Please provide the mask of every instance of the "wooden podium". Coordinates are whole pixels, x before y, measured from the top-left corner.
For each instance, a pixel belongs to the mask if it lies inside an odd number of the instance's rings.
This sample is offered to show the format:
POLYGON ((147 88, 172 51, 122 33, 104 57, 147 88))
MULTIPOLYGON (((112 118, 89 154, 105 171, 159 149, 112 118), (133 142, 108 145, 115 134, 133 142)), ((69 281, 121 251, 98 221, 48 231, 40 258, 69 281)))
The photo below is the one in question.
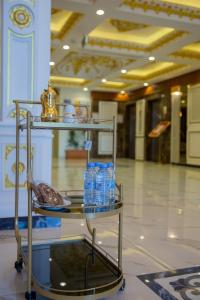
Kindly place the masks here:
POLYGON ((164 134, 169 126, 170 126, 171 122, 169 121, 160 121, 156 126, 156 127, 152 129, 148 136, 151 139, 157 139, 158 141, 158 162, 164 163, 166 162, 166 158, 162 156, 165 155, 164 138, 163 132, 164 134))

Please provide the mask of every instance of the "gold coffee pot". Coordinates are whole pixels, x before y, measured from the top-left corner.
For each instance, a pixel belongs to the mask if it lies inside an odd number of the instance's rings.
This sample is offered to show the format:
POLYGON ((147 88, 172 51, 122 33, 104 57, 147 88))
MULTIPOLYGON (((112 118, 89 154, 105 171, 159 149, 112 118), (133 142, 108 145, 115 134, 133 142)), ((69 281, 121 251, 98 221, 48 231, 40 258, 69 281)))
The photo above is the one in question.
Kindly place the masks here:
POLYGON ((45 122, 51 121, 56 122, 57 120, 58 112, 56 106, 56 101, 57 95, 56 91, 52 88, 50 84, 48 84, 48 89, 46 90, 45 88, 44 90, 40 97, 41 103, 42 103, 42 107, 41 120, 45 122))

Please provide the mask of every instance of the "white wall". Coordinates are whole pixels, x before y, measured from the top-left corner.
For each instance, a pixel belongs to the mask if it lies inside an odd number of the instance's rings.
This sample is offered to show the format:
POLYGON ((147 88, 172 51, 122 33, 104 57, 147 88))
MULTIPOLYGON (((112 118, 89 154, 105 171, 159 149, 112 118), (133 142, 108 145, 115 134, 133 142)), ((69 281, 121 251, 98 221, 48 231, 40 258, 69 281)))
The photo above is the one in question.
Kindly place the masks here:
MULTIPOLYGON (((64 103, 64 99, 70 99, 73 105, 78 99, 80 102, 80 104, 89 105, 91 104, 91 99, 90 92, 88 91, 83 91, 83 89, 77 88, 60 88, 60 95, 59 100, 60 98, 60 103, 64 103)), ((58 144, 58 157, 60 158, 64 158, 65 156, 65 151, 67 147, 67 143, 68 137, 69 132, 65 131, 59 131, 58 144)))

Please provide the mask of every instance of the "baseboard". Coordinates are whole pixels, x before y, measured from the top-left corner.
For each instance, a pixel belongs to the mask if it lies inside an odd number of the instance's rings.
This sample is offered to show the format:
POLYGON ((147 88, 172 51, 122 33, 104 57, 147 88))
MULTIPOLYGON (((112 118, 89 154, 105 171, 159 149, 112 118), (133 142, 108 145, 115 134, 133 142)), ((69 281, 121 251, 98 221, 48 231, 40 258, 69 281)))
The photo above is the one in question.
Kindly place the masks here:
MULTIPOLYGON (((46 228, 57 227, 61 227, 61 219, 59 218, 55 218, 43 216, 33 216, 32 221, 32 227, 35 228, 46 228)), ((0 218, 0 230, 10 230, 14 229, 14 218, 12 217, 8 217, 10 218, 0 218)), ((19 228, 22 229, 26 229, 28 226, 28 218, 26 217, 19 217, 19 228)))

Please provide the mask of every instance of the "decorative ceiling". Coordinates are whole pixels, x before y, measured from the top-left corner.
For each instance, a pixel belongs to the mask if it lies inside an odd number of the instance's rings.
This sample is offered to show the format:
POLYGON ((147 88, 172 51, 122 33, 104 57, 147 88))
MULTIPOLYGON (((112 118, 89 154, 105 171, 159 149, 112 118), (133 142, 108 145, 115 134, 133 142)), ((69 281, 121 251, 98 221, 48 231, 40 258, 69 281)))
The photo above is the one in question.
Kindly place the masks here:
POLYGON ((151 84, 186 73, 200 68, 200 40, 199 36, 200 26, 200 0, 116 0, 52 0, 51 37, 52 35, 51 60, 55 63, 51 68, 51 80, 58 86, 68 86, 78 88, 87 88, 91 90, 123 91, 137 89, 145 83, 151 84), (101 15, 96 14, 97 9, 103 9, 105 13, 101 15))

